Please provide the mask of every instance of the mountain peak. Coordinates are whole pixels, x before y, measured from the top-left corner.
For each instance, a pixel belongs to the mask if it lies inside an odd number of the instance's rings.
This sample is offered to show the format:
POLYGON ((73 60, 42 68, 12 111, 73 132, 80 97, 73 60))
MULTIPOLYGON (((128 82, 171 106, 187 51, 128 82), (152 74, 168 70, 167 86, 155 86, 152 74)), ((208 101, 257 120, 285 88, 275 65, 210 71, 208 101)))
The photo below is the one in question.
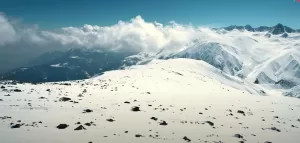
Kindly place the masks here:
POLYGON ((280 24, 275 25, 270 32, 271 33, 274 35, 282 34, 285 33, 285 29, 284 25, 283 25, 279 23, 280 24))
POLYGON ((250 25, 245 25, 245 29, 248 31, 254 32, 255 31, 253 27, 250 25))
POLYGON ((283 27, 284 25, 280 23, 279 23, 274 26, 275 27, 283 27))

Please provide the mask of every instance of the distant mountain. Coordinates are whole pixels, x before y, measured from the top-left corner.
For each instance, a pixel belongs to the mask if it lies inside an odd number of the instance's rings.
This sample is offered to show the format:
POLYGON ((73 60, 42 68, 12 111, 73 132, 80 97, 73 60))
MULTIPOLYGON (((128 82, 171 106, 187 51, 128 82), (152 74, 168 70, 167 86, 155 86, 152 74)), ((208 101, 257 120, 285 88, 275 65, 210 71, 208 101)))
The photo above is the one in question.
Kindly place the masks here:
POLYGON ((253 28, 248 25, 243 27, 241 26, 230 26, 223 30, 239 30, 236 32, 219 32, 223 29, 216 29, 216 31, 211 37, 206 35, 190 42, 185 48, 175 50, 165 49, 161 49, 155 58, 168 60, 169 59, 182 58, 202 60, 229 75, 234 76, 244 81, 256 84, 267 85, 276 88, 285 90, 300 86, 300 55, 299 51, 300 45, 300 33, 296 33, 296 31, 292 30, 285 26, 279 24, 273 27, 263 27, 253 28), (239 32, 246 29, 249 31, 257 31, 249 33, 239 32), (261 33, 261 31, 265 31, 265 33, 261 33), (277 33, 277 37, 273 35, 277 33))
POLYGON ((23 43, 12 43, 4 46, 0 46, 0 71, 0 75, 10 71, 12 70, 28 64, 28 62, 35 59, 42 54, 48 52, 52 50, 60 50, 61 48, 60 49, 57 47, 56 46, 42 47, 27 45, 23 43))
POLYGON ((125 58, 122 62, 122 64, 123 64, 121 68, 130 67, 128 66, 137 65, 141 65, 146 64, 155 58, 153 55, 146 53, 140 53, 138 54, 129 56, 125 58))
POLYGON ((241 70, 242 66, 242 63, 230 52, 235 48, 228 45, 222 44, 215 42, 210 42, 206 43, 205 41, 204 43, 198 42, 200 43, 196 43, 192 46, 180 52, 173 55, 171 55, 164 59, 175 58, 187 58, 191 59, 202 60, 223 71, 231 75, 235 75, 237 72, 241 70))
POLYGON ((279 23, 279 24, 276 25, 272 27, 262 26, 255 28, 251 27, 253 26, 248 25, 244 26, 239 26, 233 25, 226 27, 221 28, 224 29, 228 31, 231 31, 236 29, 237 30, 243 31, 246 30, 252 32, 267 32, 271 34, 276 35, 287 33, 291 33, 300 32, 300 29, 298 30, 293 29, 287 26, 285 26, 279 23))
POLYGON ((1 78, 3 80, 15 80, 19 81, 36 83, 37 82, 48 82, 59 81, 74 80, 85 79, 104 72, 110 70, 118 69, 120 67, 124 64, 123 62, 124 58, 132 54, 127 53, 103 52, 94 50, 82 49, 72 49, 65 51, 54 51, 48 52, 31 61, 29 67, 22 67, 11 71, 2 75, 1 78))

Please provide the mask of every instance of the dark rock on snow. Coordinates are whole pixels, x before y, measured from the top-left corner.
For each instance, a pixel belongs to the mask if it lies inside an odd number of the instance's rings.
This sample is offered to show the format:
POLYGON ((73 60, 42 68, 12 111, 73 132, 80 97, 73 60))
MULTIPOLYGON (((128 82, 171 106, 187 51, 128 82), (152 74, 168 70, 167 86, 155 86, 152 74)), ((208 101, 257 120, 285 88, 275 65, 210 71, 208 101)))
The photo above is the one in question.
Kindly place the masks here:
POLYGON ((70 101, 72 99, 67 97, 63 97, 59 99, 59 101, 66 102, 66 101, 70 101))
POLYGON ((238 138, 243 138, 243 136, 239 134, 235 134, 235 135, 232 136, 238 138))
POLYGON ((114 122, 116 120, 112 119, 107 119, 108 122, 114 122))
POLYGON ((90 109, 85 109, 83 113, 89 113, 94 111, 90 109))
POLYGON ((159 120, 157 119, 159 118, 153 117, 149 118, 155 121, 159 120))
POLYGON ((87 129, 83 126, 81 125, 76 128, 73 130, 85 130, 87 129))
POLYGON ((21 92, 21 90, 19 89, 15 89, 12 91, 17 92, 21 92))
POLYGON ((237 113, 242 114, 245 116, 245 112, 241 110, 238 110, 237 113))
POLYGON ((59 129, 64 129, 68 127, 70 125, 64 124, 60 124, 56 127, 59 129))
POLYGON ((211 126, 214 126, 214 123, 210 121, 206 121, 205 123, 207 123, 211 126))
POLYGON ((131 108, 131 111, 137 112, 140 111, 140 108, 136 106, 135 106, 131 108))
POLYGON ((19 128, 23 125, 19 124, 16 124, 10 127, 13 129, 15 128, 19 128))
POLYGON ((190 140, 189 138, 185 136, 185 137, 182 138, 187 142, 191 142, 191 138, 190 140))
POLYGON ((164 126, 168 125, 166 121, 162 121, 160 124, 160 125, 164 126))

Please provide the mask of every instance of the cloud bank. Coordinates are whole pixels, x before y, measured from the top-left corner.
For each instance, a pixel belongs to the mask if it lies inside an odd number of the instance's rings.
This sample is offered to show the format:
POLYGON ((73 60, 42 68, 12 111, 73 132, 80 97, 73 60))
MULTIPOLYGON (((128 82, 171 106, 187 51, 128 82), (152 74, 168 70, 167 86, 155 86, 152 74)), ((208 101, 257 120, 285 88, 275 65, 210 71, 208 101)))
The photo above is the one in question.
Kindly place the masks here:
POLYGON ((30 28, 18 28, 14 25, 10 23, 8 19, 2 14, 0 14, 0 46, 4 47, 10 44, 22 43, 23 46, 27 44, 31 46, 37 46, 41 48, 53 45, 63 48, 93 48, 107 51, 118 51, 141 52, 157 52, 161 49, 180 49, 185 47, 190 42, 199 37, 203 37, 208 36, 212 37, 217 36, 208 28, 197 28, 191 25, 183 25, 172 22, 166 25, 156 22, 146 22, 141 16, 137 16, 129 21, 120 21, 116 24, 109 26, 102 26, 85 24, 81 27, 63 27, 55 31, 46 31, 40 30, 36 27, 30 28))
POLYGON ((14 41, 16 36, 16 32, 14 28, 13 27, 4 16, 4 15, 0 13, 0 46, 14 41))

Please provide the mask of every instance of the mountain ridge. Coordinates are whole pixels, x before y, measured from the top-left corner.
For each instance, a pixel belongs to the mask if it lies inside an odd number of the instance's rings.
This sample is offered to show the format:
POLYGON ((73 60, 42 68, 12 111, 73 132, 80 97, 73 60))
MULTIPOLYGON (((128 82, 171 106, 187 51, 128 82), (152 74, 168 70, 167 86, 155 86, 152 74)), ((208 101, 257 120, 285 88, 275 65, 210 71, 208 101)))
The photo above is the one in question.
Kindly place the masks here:
POLYGON ((300 31, 300 29, 293 29, 280 23, 277 24, 273 26, 260 26, 255 28, 250 25, 241 26, 235 25, 231 25, 226 27, 216 28, 219 29, 224 29, 228 31, 236 30, 240 30, 241 31, 246 30, 250 32, 266 32, 274 34, 272 35, 277 35, 287 33, 299 33, 300 31))
POLYGON ((89 78, 95 75, 100 74, 105 71, 117 69, 123 65, 123 59, 129 55, 132 55, 127 53, 107 52, 91 49, 86 49, 73 48, 63 51, 51 51, 44 54, 40 56, 36 59, 30 62, 29 66, 18 68, 2 75, 1 80, 15 80, 25 82, 30 82, 34 83, 41 82, 52 82, 57 81, 76 80, 89 78))

